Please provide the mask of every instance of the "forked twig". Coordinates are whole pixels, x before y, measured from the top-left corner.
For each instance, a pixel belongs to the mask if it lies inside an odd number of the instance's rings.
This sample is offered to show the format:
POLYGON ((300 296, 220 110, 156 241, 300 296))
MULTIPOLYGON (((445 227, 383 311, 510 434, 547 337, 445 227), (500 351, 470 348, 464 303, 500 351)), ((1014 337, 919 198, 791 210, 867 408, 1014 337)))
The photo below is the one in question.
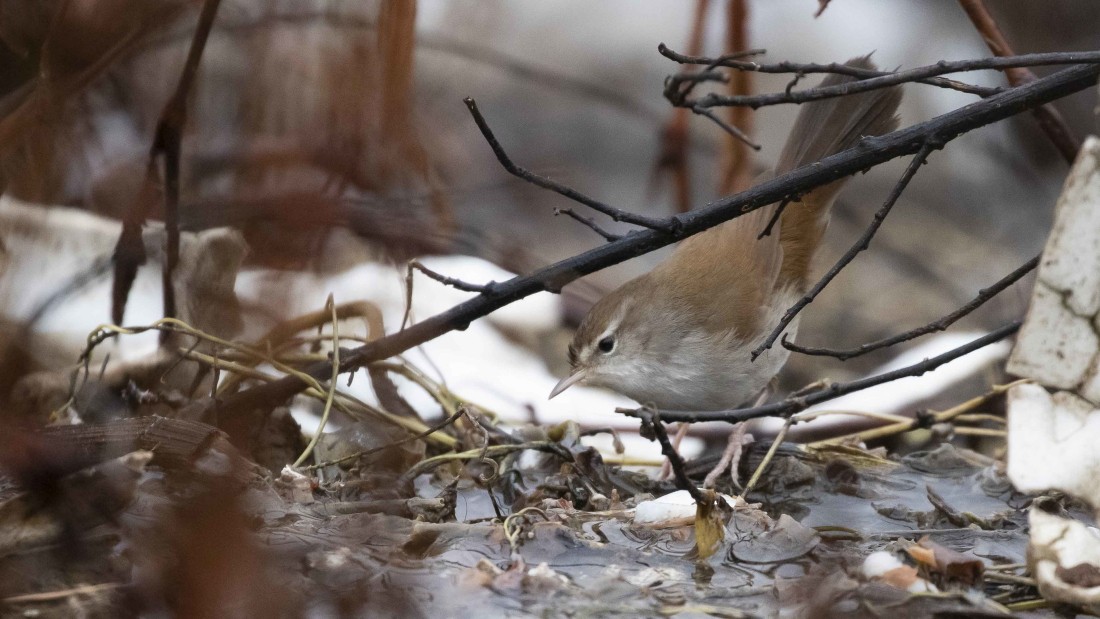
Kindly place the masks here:
POLYGON ((943 331, 963 317, 969 314, 1036 268, 1041 256, 1036 256, 991 286, 980 290, 977 296, 967 304, 933 322, 897 335, 861 345, 855 348, 841 350, 833 349, 804 347, 787 340, 786 333, 781 341, 782 346, 793 352, 814 356, 828 356, 843 361, 875 351, 931 333, 943 331))
POLYGON ((932 137, 922 145, 880 209, 874 216, 872 222, 857 241, 810 290, 785 312, 778 324, 768 336, 751 354, 752 361, 773 345, 775 341, 802 309, 811 303, 822 290, 861 252, 867 249, 875 234, 908 184, 933 150, 942 147, 942 143, 932 137))
POLYGON ((666 219, 648 217, 627 212, 591 198, 567 186, 561 184, 547 177, 543 177, 517 165, 512 161, 498 141, 472 98, 467 97, 463 100, 479 129, 501 165, 511 174, 537 186, 547 189, 590 208, 607 216, 616 221, 620 221, 655 230, 671 231, 673 224, 666 219))

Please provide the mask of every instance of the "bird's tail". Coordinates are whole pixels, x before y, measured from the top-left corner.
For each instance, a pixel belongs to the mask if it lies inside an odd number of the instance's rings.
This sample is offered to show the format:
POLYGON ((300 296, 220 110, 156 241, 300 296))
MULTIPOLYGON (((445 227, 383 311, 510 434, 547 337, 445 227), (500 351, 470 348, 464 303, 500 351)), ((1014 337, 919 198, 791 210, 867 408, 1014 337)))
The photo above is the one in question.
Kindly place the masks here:
MULTIPOLYGON (((897 86, 840 97, 818 100, 803 104, 776 167, 776 173, 781 174, 802 166, 810 164, 854 146, 865 136, 882 135, 895 129, 898 124, 897 111, 902 95, 901 87, 897 86)), ((780 221, 780 241, 784 252, 779 280, 804 289, 808 284, 813 259, 829 220, 829 210, 846 178, 814 189, 803 196, 800 202, 793 202, 787 205, 780 221)), ((833 86, 855 81, 854 77, 832 74, 820 83, 821 87, 833 86)), ((867 56, 847 60, 847 66, 875 70, 875 66, 867 56)))

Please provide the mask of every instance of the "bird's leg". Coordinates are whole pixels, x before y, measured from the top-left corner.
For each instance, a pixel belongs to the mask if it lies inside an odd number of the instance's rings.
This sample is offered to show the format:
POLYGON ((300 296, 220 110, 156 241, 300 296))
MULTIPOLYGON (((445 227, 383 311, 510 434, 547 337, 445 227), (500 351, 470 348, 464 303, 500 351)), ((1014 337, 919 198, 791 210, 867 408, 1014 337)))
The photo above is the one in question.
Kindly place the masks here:
MULTIPOLYGON (((678 451, 681 443, 683 439, 687 434, 690 424, 686 423, 679 423, 676 435, 673 437, 672 442, 673 447, 678 451)), ((662 466, 658 479, 663 480, 667 479, 671 473, 671 462, 666 458, 662 466)))
POLYGON ((719 462, 707 475, 703 483, 703 488, 712 488, 720 475, 729 467, 733 488, 740 490, 741 486, 738 479, 738 470, 748 426, 742 421, 733 426, 728 438, 727 445, 722 454, 719 462))
MULTIPOLYGON (((733 488, 739 491, 742 487, 738 479, 738 470, 744 444, 752 441, 751 435, 747 435, 748 425, 744 422, 739 422, 733 426, 728 438, 727 443, 718 463, 706 476, 703 484, 703 488, 713 488, 719 476, 728 468, 730 472, 733 488)), ((752 406, 757 407, 765 403, 774 391, 776 381, 774 378, 758 395, 752 406)))

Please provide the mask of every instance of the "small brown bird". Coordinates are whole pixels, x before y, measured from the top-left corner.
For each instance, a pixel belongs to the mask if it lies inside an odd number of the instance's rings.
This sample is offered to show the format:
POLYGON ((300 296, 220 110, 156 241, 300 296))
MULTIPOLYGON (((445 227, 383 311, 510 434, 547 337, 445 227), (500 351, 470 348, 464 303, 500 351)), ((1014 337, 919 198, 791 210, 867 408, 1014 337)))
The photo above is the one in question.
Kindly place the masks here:
MULTIPOLYGON (((551 398, 577 383, 609 388, 642 403, 666 410, 703 411, 736 408, 760 394, 785 363, 789 353, 783 348, 767 351, 753 363, 749 354, 777 325, 785 310, 805 293, 811 280, 811 266, 829 219, 829 211, 845 179, 815 189, 785 207, 776 233, 757 240, 778 205, 762 208, 684 240, 664 263, 608 294, 588 312, 568 349, 572 372, 554 387, 551 398)), ((896 129, 901 90, 896 87, 804 103, 777 164, 776 175, 804 166, 856 145, 863 136, 880 135, 896 129)), ((833 86, 855 80, 851 77, 832 74, 820 86, 833 86)), ((875 69, 867 56, 847 61, 851 67, 875 69)), ((788 329, 793 335, 797 328, 797 318, 788 329)))

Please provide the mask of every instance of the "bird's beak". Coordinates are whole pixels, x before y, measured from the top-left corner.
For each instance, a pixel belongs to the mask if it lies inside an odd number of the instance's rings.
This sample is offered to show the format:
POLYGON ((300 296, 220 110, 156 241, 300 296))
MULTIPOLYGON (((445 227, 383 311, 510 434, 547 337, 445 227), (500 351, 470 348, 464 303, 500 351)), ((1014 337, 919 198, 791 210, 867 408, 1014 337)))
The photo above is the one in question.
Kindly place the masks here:
POLYGON ((584 380, 586 376, 586 371, 582 369, 574 371, 568 376, 559 381, 552 390, 548 399, 552 399, 571 386, 584 380))

